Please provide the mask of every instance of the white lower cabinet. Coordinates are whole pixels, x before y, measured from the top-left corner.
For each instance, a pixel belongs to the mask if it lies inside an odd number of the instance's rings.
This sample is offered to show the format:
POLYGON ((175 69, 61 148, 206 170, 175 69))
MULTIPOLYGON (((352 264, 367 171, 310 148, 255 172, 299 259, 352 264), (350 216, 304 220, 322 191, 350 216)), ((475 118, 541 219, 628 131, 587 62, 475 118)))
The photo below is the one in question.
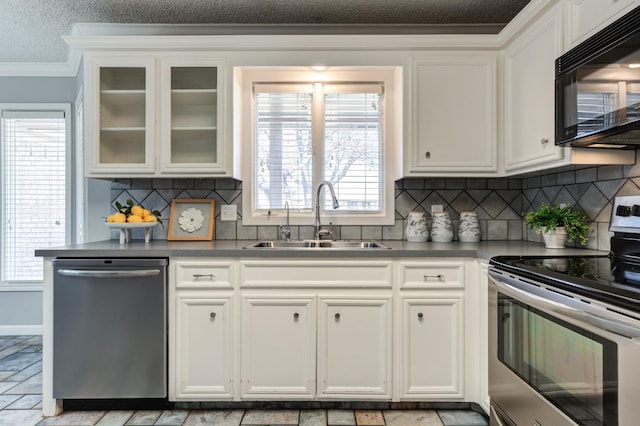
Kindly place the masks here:
POLYGON ((397 330, 399 395, 400 400, 463 400, 466 396, 465 388, 467 355, 465 351, 465 301, 467 273, 467 262, 455 260, 422 261, 404 260, 397 263, 398 310, 397 319, 398 325, 397 330))
POLYGON ((372 298, 320 298, 320 314, 318 364, 319 398, 365 399, 391 399, 391 359, 392 354, 391 335, 391 297, 372 298))
POLYGON ((172 281, 169 288, 169 399, 173 401, 242 400, 326 400, 452 401, 484 402, 485 390, 479 388, 485 377, 480 371, 481 329, 477 278, 479 273, 476 260, 445 259, 424 261, 412 259, 326 259, 252 260, 232 259, 213 261, 182 258, 170 261, 172 281))
POLYGON ((178 292, 175 299, 175 330, 176 334, 175 349, 175 385, 172 389, 177 400, 229 399, 233 398, 232 354, 233 344, 231 328, 233 321, 232 297, 220 298, 214 297, 208 292, 178 292))
POLYGON ((243 399, 262 399, 267 398, 288 399, 313 398, 315 394, 315 377, 316 373, 315 352, 315 304, 313 298, 268 298, 248 297, 242 299, 241 345, 242 349, 241 362, 242 379, 241 390, 243 399))
POLYGON ((430 298, 401 296, 402 310, 402 354, 401 398, 406 399, 437 398, 462 398, 464 378, 464 344, 463 340, 464 306, 463 295, 440 295, 430 298))

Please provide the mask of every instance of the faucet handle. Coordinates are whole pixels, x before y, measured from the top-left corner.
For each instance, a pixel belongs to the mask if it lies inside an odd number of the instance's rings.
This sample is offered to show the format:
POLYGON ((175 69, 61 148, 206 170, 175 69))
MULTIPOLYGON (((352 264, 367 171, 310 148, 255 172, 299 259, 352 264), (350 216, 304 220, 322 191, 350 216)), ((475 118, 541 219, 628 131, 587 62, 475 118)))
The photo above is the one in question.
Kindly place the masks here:
POLYGON ((283 236, 286 241, 289 241, 291 237, 291 231, 290 226, 286 225, 281 225, 280 228, 280 232, 283 236))

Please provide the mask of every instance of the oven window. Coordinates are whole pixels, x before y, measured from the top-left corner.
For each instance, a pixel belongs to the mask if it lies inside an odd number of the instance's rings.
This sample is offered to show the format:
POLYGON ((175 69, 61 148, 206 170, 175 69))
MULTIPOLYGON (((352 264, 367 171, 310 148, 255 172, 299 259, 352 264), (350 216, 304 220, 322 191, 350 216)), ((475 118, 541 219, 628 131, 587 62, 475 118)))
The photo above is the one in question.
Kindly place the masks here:
POLYGON ((615 343, 533 308, 498 292, 498 359, 568 416, 581 425, 617 425, 617 347, 615 343))

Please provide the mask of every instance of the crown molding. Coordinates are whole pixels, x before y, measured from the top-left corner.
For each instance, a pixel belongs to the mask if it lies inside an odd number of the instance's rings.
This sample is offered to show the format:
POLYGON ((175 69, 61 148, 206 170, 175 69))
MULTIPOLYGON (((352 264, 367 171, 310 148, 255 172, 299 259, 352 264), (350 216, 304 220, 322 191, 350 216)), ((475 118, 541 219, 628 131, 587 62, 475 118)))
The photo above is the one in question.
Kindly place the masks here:
POLYGON ((561 0, 531 0, 499 33, 497 39, 500 46, 503 47, 528 26, 534 19, 553 7, 555 5, 561 2, 561 0))

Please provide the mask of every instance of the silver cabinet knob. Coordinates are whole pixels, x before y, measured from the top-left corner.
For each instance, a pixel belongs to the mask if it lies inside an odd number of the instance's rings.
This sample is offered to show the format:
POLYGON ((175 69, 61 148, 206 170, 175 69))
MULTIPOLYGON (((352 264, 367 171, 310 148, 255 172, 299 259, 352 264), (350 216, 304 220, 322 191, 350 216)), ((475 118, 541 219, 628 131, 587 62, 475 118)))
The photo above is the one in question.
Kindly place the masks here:
POLYGON ((217 318, 216 317, 216 313, 215 312, 211 312, 210 314, 210 318, 213 319, 217 318))
POLYGON ((293 314, 294 321, 295 319, 296 321, 299 317, 299 312, 298 314, 297 312, 293 314))
POLYGON ((422 320, 423 318, 423 313, 418 313, 417 316, 419 320, 422 320))
POLYGON ((548 144, 549 140, 548 138, 542 138, 540 142, 543 146, 548 144))
POLYGON ((425 154, 425 158, 430 159, 431 155, 431 153, 427 151, 425 154))
POLYGON ((338 313, 337 312, 334 316, 334 317, 336 321, 340 319, 340 314, 338 313))

